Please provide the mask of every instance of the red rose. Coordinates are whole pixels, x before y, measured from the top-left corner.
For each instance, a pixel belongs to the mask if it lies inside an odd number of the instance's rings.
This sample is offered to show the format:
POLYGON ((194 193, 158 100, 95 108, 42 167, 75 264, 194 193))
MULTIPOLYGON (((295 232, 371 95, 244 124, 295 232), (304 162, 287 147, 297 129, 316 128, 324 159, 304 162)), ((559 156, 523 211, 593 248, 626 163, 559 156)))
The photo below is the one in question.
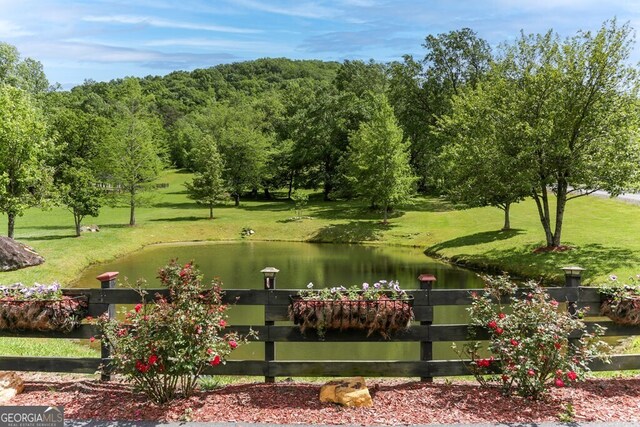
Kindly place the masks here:
POLYGON ((498 335, 500 335, 504 332, 503 328, 498 327, 495 329, 495 333, 498 335))
POLYGON ((137 360, 135 366, 136 370, 137 370, 142 373, 146 373, 151 368, 140 360, 137 360))
POLYGON ((124 328, 122 328, 117 331, 117 336, 119 337, 123 337, 127 335, 127 330, 124 328))
POLYGON ((499 319, 503 319, 507 316, 503 313, 499 313, 498 315, 499 319))
POLYGON ((558 378, 555 381, 555 385, 560 388, 565 386, 565 385, 562 379, 558 378))
POLYGON ((221 363, 221 359, 219 355, 217 355, 209 362, 211 366, 215 366, 220 364, 221 363))
POLYGON ((554 347, 559 350, 562 346, 562 344, 558 342, 556 342, 555 344, 554 342, 554 347))
POLYGON ((156 364, 158 360, 158 356, 154 354, 153 354, 149 356, 148 363, 150 365, 154 365, 156 364))
POLYGON ((138 313, 141 311, 142 307, 143 307, 141 303, 138 303, 134 308, 135 312, 138 313))
POLYGON ((490 365, 490 360, 488 359, 481 359, 477 361, 477 365, 480 367, 489 367, 490 365))
POLYGON ((220 319, 219 325, 221 328, 225 328, 227 324, 227 323, 223 318, 221 321, 220 319))
POLYGON ((509 376, 507 375, 502 375, 502 377, 501 377, 503 382, 505 382, 509 381, 509 376))
POLYGON ((513 339, 510 340, 511 345, 515 347, 515 346, 519 346, 517 345, 519 344, 517 340, 513 339))
POLYGON ((89 339, 92 344, 95 340, 95 337, 93 336, 92 335, 89 339))
POLYGON ((496 329, 497 327, 497 322, 495 320, 491 320, 491 321, 487 323, 487 326, 492 329, 496 329))
POLYGON ((568 371, 570 372, 567 372, 567 378, 572 381, 574 381, 576 380, 578 376, 576 372, 572 371, 568 371))
POLYGON ((527 375, 532 376, 532 377, 535 376, 535 371, 532 369, 530 369, 527 371, 527 375))

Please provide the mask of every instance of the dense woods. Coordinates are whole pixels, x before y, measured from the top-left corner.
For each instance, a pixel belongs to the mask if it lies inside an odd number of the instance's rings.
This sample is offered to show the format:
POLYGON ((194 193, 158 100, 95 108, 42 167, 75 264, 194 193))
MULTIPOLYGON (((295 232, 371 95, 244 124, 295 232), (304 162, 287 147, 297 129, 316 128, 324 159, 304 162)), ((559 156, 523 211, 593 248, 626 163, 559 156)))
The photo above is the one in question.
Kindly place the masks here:
POLYGON ((187 187, 190 197, 207 207, 212 218, 215 204, 228 199, 239 205, 245 197, 272 197, 275 189, 290 197, 298 189, 321 189, 324 199, 360 198, 373 208, 381 209, 386 223, 388 210, 408 200, 415 193, 441 194, 468 206, 497 206, 505 212, 505 228, 510 228, 509 207, 526 197, 534 197, 549 246, 560 246, 564 204, 572 198, 601 188, 615 193, 637 187, 638 155, 638 71, 628 65, 631 28, 609 21, 596 33, 583 32, 564 41, 552 32, 542 35, 525 35, 495 51, 469 28, 425 37, 423 58, 405 56, 403 61, 386 64, 358 61, 333 62, 265 59, 142 78, 128 77, 108 82, 87 81, 67 92, 48 84, 39 61, 22 58, 14 47, 0 42, 0 211, 8 216, 8 235, 12 237, 15 221, 27 207, 62 204, 72 212, 78 236, 83 217, 97 214, 101 205, 119 203, 130 207, 130 225, 136 225, 136 207, 144 205, 162 167, 184 168, 196 174, 187 187), (558 196, 555 217, 551 212, 549 191, 558 196))

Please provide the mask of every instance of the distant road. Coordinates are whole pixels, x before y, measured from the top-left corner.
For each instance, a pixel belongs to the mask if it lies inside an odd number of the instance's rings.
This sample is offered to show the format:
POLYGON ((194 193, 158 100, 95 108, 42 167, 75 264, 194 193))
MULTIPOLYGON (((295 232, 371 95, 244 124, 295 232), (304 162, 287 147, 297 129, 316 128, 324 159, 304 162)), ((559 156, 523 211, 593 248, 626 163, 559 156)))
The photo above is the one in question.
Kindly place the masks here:
MULTIPOLYGON (((636 204, 640 204, 640 194, 636 193, 630 193, 626 194, 623 194, 615 198, 629 203, 636 204)), ((607 192, 598 190, 590 194, 592 196, 604 198, 609 198, 610 194, 607 192)))

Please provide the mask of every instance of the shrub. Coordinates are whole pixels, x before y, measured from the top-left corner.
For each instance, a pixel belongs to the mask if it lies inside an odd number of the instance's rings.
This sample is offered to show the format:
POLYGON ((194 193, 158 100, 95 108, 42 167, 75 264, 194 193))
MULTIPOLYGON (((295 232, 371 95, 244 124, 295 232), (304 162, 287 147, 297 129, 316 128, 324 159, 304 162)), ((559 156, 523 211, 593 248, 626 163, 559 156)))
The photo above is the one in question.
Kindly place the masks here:
POLYGON ((201 273, 191 264, 181 266, 173 261, 159 271, 159 278, 169 291, 169 299, 157 295, 154 303, 138 303, 133 310, 126 313, 123 321, 101 317, 100 321, 103 337, 112 350, 112 362, 110 366, 116 373, 122 374, 154 402, 161 403, 171 400, 179 394, 186 396, 193 394, 198 380, 208 366, 223 365, 230 353, 239 345, 246 342, 246 337, 240 337, 237 333, 224 333, 227 322, 226 305, 222 304, 221 284, 214 281, 211 287, 203 286, 201 273))
POLYGON ((605 359, 610 347, 599 339, 604 329, 596 325, 594 333, 588 333, 582 320, 583 312, 579 310, 574 317, 560 307, 559 303, 549 297, 542 287, 531 281, 526 283, 524 292, 511 282, 508 275, 494 278, 485 277, 486 286, 483 295, 472 294, 472 304, 470 308, 470 334, 472 339, 477 339, 477 330, 486 330, 490 338, 487 348, 490 357, 482 357, 483 345, 476 341, 465 345, 461 354, 471 358, 469 366, 472 373, 482 385, 498 385, 507 396, 513 393, 538 400, 551 386, 562 387, 583 379, 589 370, 587 363, 597 357, 605 359), (506 296, 511 300, 511 308, 508 313, 503 303, 506 296), (577 333, 581 338, 569 339, 571 333, 577 333))

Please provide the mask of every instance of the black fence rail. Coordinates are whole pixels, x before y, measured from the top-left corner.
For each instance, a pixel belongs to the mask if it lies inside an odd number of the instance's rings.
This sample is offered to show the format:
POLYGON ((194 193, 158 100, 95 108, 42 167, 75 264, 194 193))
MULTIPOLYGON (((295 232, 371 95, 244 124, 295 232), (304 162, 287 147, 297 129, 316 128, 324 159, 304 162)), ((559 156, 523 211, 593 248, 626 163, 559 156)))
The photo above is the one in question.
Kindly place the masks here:
MULTIPOLYGON (((294 325, 275 325, 275 321, 289 321, 288 309, 291 297, 299 292, 294 289, 275 289, 275 280, 265 278, 265 289, 226 289, 222 300, 227 304, 264 306, 264 324, 229 326, 229 330, 245 334, 251 329, 258 333, 252 340, 266 343, 264 360, 235 360, 207 369, 206 374, 264 376, 267 382, 274 381, 275 377, 324 376, 420 377, 424 381, 431 381, 434 377, 465 375, 469 374, 465 360, 433 360, 433 342, 466 341, 468 336, 468 324, 433 324, 435 306, 470 305, 472 290, 481 293, 482 289, 432 289, 436 277, 422 274, 419 278, 420 289, 406 291, 413 297, 414 322, 408 328, 393 334, 390 340, 359 330, 326 330, 321 338, 313 329, 301 333, 299 327, 294 325), (355 361, 281 361, 276 359, 277 342, 321 342, 420 342, 420 355, 416 361, 361 360, 355 361)), ((0 370, 82 373, 95 373, 102 365, 108 366, 110 356, 108 347, 102 345, 101 358, 19 357, 0 356, 0 370)), ((116 305, 139 303, 142 297, 132 289, 116 289, 117 273, 106 273, 98 277, 102 288, 65 289, 63 294, 71 296, 85 295, 88 299, 88 315, 97 316, 107 312, 114 317, 116 305)), ((598 315, 601 297, 596 288, 580 287, 579 277, 567 276, 566 286, 545 288, 552 298, 567 304, 569 310, 589 307, 588 314, 598 315)), ((69 333, 0 330, 0 337, 80 339, 99 337, 100 333, 96 325, 84 324, 69 333)), ((590 367, 595 371, 606 371, 640 369, 640 355, 613 355, 609 365, 596 360, 590 367)), ((612 322, 587 319, 588 328, 593 328, 596 323, 607 328, 604 336, 622 337, 640 335, 640 327, 619 325, 612 322)), ((167 289, 147 289, 146 300, 152 302, 157 294, 167 295, 167 289)), ((103 372, 102 379, 109 380, 109 372, 103 372)), ((479 338, 483 338, 483 331, 478 331, 479 338)))

